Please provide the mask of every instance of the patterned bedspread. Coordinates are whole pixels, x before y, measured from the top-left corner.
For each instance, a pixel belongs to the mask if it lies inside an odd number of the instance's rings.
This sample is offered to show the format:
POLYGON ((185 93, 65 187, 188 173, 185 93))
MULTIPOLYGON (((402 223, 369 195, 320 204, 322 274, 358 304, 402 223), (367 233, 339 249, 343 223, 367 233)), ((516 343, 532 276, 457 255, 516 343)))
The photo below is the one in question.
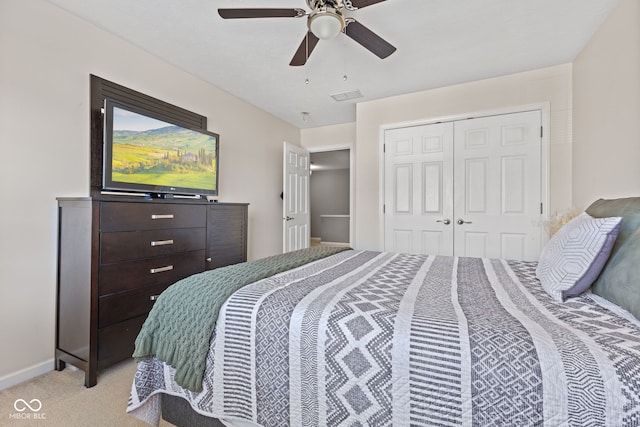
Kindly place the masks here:
POLYGON ((158 425, 160 392, 185 397, 197 412, 226 420, 246 420, 261 426, 456 426, 640 426, 640 322, 589 294, 561 303, 553 302, 544 292, 535 277, 535 263, 485 259, 441 257, 361 251, 347 251, 248 285, 235 293, 222 307, 208 354, 202 392, 185 391, 172 380, 175 370, 153 358, 139 363, 127 411, 149 423, 158 425))

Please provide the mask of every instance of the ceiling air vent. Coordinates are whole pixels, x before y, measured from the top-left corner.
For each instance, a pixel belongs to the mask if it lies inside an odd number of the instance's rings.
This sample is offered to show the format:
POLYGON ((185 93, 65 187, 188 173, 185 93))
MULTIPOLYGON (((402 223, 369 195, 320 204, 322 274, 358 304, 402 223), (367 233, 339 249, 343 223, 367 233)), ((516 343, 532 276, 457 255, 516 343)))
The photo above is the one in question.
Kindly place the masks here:
POLYGON ((358 90, 355 90, 351 91, 333 94, 330 96, 336 101, 340 102, 353 99, 360 98, 364 95, 358 90))

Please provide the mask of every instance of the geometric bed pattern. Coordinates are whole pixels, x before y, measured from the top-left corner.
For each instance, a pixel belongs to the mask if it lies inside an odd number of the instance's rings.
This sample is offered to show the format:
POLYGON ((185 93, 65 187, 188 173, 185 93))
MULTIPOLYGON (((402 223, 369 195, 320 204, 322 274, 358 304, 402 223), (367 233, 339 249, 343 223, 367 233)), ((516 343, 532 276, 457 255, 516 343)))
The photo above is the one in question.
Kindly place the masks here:
POLYGON ((597 278, 606 262, 617 237, 622 221, 622 217, 594 218, 583 212, 564 225, 549 241, 542 251, 536 271, 543 287, 554 300, 561 302, 570 297, 576 296, 587 290, 597 278))
POLYGON ((586 294, 560 304, 549 297, 536 277, 536 263, 499 260, 385 253, 349 250, 249 285, 236 292, 222 307, 208 354, 203 390, 198 394, 183 389, 172 380, 175 369, 153 358, 139 363, 127 411, 155 426, 159 416, 158 401, 161 393, 184 397, 197 412, 219 418, 233 426, 238 419, 258 426, 448 426, 471 425, 514 426, 640 426, 640 323, 586 294))

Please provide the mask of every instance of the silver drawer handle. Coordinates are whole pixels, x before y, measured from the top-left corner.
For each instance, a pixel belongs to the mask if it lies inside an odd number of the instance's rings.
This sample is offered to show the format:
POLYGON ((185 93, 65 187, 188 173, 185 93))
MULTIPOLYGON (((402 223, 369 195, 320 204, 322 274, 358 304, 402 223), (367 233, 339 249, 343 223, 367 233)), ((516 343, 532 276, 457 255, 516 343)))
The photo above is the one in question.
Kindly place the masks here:
POLYGON ((152 274, 169 271, 173 270, 173 265, 163 266, 165 267, 152 268, 150 269, 150 273, 152 274))
POLYGON ((158 299, 160 295, 151 295, 150 298, 151 301, 156 301, 158 299))
POLYGON ((152 220, 159 219, 173 219, 175 215, 171 214, 152 214, 151 217, 152 220))
POLYGON ((170 240, 152 241, 151 240, 150 244, 152 247, 159 246, 170 245, 174 244, 174 242, 171 238, 170 240))

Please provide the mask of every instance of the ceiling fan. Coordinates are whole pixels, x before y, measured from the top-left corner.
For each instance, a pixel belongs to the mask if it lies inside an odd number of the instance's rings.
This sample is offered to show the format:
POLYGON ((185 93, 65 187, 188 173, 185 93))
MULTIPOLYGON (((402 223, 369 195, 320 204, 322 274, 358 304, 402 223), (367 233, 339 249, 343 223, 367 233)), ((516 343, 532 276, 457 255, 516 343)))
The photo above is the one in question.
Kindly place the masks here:
POLYGON ((308 12, 300 8, 228 8, 218 9, 219 15, 225 19, 260 18, 296 18, 307 17, 307 32, 291 61, 290 66, 300 66, 305 64, 320 39, 332 39, 342 32, 382 59, 386 58, 394 52, 396 48, 353 18, 344 16, 344 11, 354 11, 386 0, 306 0, 307 5, 312 11, 308 12))

